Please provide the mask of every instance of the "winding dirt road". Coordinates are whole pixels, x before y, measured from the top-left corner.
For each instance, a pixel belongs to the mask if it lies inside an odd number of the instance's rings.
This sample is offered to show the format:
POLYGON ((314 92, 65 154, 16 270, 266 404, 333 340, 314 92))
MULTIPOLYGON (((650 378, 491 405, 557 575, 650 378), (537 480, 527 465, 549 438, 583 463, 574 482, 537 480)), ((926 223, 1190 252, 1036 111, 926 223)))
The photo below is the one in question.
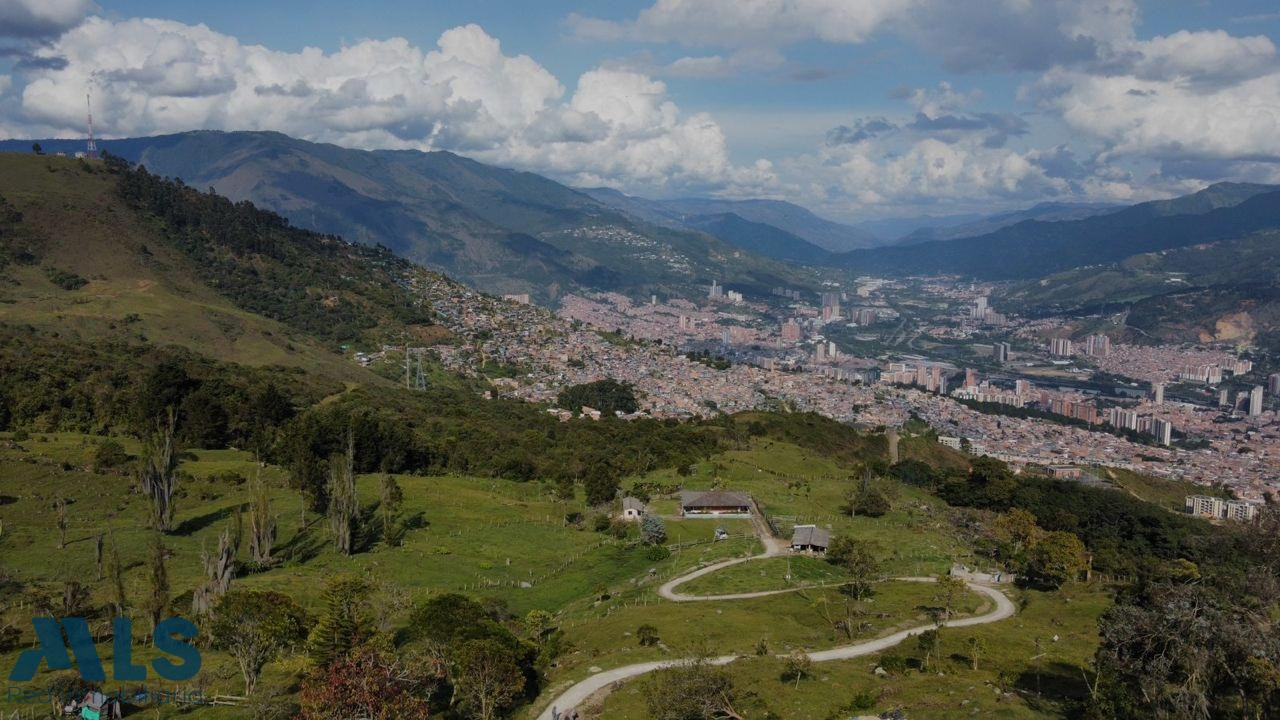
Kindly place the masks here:
MULTIPOLYGON (((596 673, 562 691, 539 716, 537 720, 555 720, 555 709, 563 712, 578 706, 597 693, 616 683, 658 670, 690 662, 690 658, 632 664, 596 673)), ((765 552, 754 556, 727 560, 698 569, 669 581, 657 590, 663 598, 675 602, 725 601, 761 597, 795 591, 801 588, 711 596, 689 595, 676 592, 675 588, 697 578, 740 563, 781 555, 787 552, 786 544, 757 527, 765 552)), ((937 628, 939 624, 930 623, 899 631, 890 635, 808 654, 812 662, 844 660, 881 652, 925 631, 937 628)), ((947 627, 964 627, 997 622, 1011 617, 1016 611, 1013 602, 996 587, 966 581, 967 588, 992 600, 995 608, 982 615, 948 620, 939 625, 947 627)), ((712 665, 727 665, 741 656, 725 655, 708 660, 712 665)), ((899 577, 897 581, 920 582, 936 582, 933 577, 899 577)))

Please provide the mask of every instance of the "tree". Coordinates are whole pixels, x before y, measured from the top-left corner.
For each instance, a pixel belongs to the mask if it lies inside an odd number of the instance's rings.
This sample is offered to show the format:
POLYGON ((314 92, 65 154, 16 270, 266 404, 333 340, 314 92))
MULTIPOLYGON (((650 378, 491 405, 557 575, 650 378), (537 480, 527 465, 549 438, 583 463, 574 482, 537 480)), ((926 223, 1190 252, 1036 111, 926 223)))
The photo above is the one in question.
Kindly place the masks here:
POLYGON ((667 534, 665 522, 660 516, 654 515, 646 515, 641 524, 641 536, 646 543, 654 545, 659 545, 665 543, 667 539, 667 534))
POLYGON ((209 631, 214 646, 224 650, 236 660, 243 677, 246 695, 252 694, 264 667, 281 653, 298 647, 306 637, 313 618, 289 596, 274 591, 249 591, 239 590, 223 595, 213 610, 209 631))
POLYGON ((934 597, 934 601, 938 604, 938 622, 943 623, 948 621, 959 600, 967 594, 968 590, 964 581, 954 576, 944 574, 937 577, 934 597))
POLYGON ((1063 531, 1046 533, 1030 550, 1026 566, 1025 575, 1029 581, 1049 589, 1056 589, 1065 583, 1077 579, 1079 575, 1087 569, 1087 558, 1085 546, 1075 534, 1063 531))
POLYGON ((568 387, 561 391, 557 398, 557 406, 575 412, 580 412, 583 406, 590 407, 612 416, 616 411, 632 413, 638 409, 639 405, 631 385, 607 378, 603 380, 568 387))
POLYGON ((966 642, 968 649, 969 657, 972 670, 978 670, 979 656, 986 652, 986 645, 982 638, 976 634, 968 638, 966 642))
POLYGON ((334 662, 365 641, 371 633, 366 604, 368 585, 362 580, 351 577, 338 577, 331 580, 322 595, 323 610, 308 639, 309 652, 314 662, 323 667, 334 662))
POLYGON ((123 576, 123 564, 112 532, 110 538, 110 554, 108 564, 108 572, 111 578, 112 604, 113 613, 115 617, 124 617, 127 610, 127 598, 123 576))
POLYGON ((1017 568, 1025 564, 1026 553, 1042 536, 1044 532, 1037 524, 1036 516, 1021 508, 1013 508, 995 519, 990 528, 991 537, 996 542, 1001 559, 1017 568))
POLYGON ((724 668, 712 665, 706 658, 699 658, 689 662, 655 671, 645 683, 644 694, 649 716, 654 720, 710 720, 717 719, 742 720, 742 716, 733 708, 737 700, 737 692, 732 678, 724 668))
POLYGON ((68 525, 67 502, 64 498, 59 497, 54 504, 56 520, 56 525, 59 531, 59 550, 65 549, 67 543, 66 540, 68 525))
POLYGON ((892 506, 888 497, 881 489, 874 487, 866 487, 855 494, 850 500, 850 504, 853 509, 852 514, 859 514, 870 517, 881 517, 891 510, 892 506))
POLYGON ((801 680, 809 676, 812 670, 812 661, 804 651, 797 649, 791 652, 783 661, 783 671, 781 677, 783 681, 794 681, 797 687, 801 680))
POLYGON ((432 697, 440 678, 432 672, 429 665, 412 656, 392 655, 367 648, 362 648, 326 667, 318 670, 304 682, 300 697, 301 709, 299 720, 347 720, 351 718, 367 718, 381 720, 415 720, 429 717, 432 697))
POLYGON ((175 415, 171 407, 167 415, 167 423, 157 424, 157 428, 144 438, 139 479, 142 492, 150 501, 152 528, 164 533, 171 532, 174 512, 173 501, 177 486, 178 454, 174 445, 175 415))
POLYGON ((1243 585, 1219 579, 1189 583, 1157 583, 1140 586, 1123 595, 1099 622, 1101 642, 1094 659, 1099 684, 1095 699, 1099 716, 1127 720, 1152 717, 1180 720, 1277 717, 1280 712, 1280 639, 1272 609, 1277 598, 1274 577, 1261 579, 1256 575, 1243 585))
POLYGON ((394 546, 398 544, 400 539, 400 526, 399 515, 403 505, 404 495, 403 491, 392 475, 384 474, 382 478, 379 509, 381 517, 381 527, 384 543, 388 546, 394 546))
MULTIPOLYGON (((229 527, 220 534, 217 552, 211 555, 205 548, 201 552, 201 560, 205 573, 205 580, 194 590, 192 604, 193 614, 203 616, 211 612, 218 600, 228 592, 236 571, 236 557, 238 553, 240 532, 229 527)), ((238 525, 240 516, 237 512, 236 522, 238 525)))
POLYGON ((932 664, 933 659, 941 654, 941 636, 939 630, 935 628, 924 631, 917 636, 917 647, 923 654, 921 661, 921 669, 925 671, 929 670, 932 664))
POLYGON ((465 642, 457 652, 456 669, 457 690, 464 703, 479 720, 494 720, 524 690, 526 679, 516 656, 509 645, 492 638, 487 638, 465 642))
POLYGON ((260 567, 268 566, 273 563, 272 553, 277 531, 277 519, 272 511, 270 493, 268 487, 259 474, 256 474, 251 487, 252 498, 250 509, 249 548, 252 561, 260 567))
POLYGON ((832 540, 826 555, 827 561, 844 569, 857 581, 870 583, 878 579, 880 564, 867 543, 848 536, 841 535, 832 540))
POLYGON ((156 626, 165 616, 168 611, 170 602, 170 589, 166 563, 167 551, 158 535, 151 540, 149 566, 150 590, 145 607, 152 624, 153 638, 156 626))
POLYGON ((592 506, 600 506, 613 501, 617 494, 619 487, 619 483, 606 464, 590 466, 583 480, 587 503, 592 506))
POLYGON ((329 506, 328 511, 336 549, 347 556, 353 552, 353 537, 356 530, 359 509, 356 494, 354 464, 354 432, 348 430, 348 445, 345 454, 335 455, 330 462, 329 506))
POLYGON ((660 641, 658 629, 654 626, 650 624, 642 624, 637 628, 636 635, 638 641, 641 646, 650 646, 657 645, 660 641))
POLYGON ((45 155, 44 151, 40 143, 37 142, 32 144, 32 150, 35 155, 45 155))

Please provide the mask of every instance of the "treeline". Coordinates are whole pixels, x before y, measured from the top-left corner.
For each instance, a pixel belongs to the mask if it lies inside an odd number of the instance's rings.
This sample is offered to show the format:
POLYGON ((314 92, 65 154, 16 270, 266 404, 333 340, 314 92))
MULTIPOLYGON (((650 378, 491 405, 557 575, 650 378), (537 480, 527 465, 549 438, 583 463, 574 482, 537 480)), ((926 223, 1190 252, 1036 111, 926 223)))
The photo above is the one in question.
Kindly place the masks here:
POLYGON ((211 192, 204 194, 177 181, 150 174, 143 166, 131 167, 119 158, 107 156, 105 166, 118 177, 118 194, 131 206, 158 219, 165 238, 191 260, 202 280, 244 309, 266 316, 331 343, 361 340, 367 331, 382 325, 430 324, 429 309, 414 298, 405 281, 412 266, 385 248, 351 244, 337 237, 294 228, 282 217, 245 201, 236 203, 211 192))
POLYGON ((305 493, 318 510, 327 503, 325 492, 331 458, 343 450, 347 428, 354 429, 355 445, 354 462, 357 472, 384 472, 461 473, 523 481, 546 479, 569 492, 576 483, 586 487, 588 500, 594 504, 613 500, 621 477, 668 467, 686 467, 720 448, 720 431, 706 424, 650 420, 623 421, 608 417, 598 421, 579 419, 562 422, 533 405, 504 399, 481 401, 470 391, 441 388, 411 394, 395 389, 360 388, 324 405, 311 408, 285 424, 270 459, 288 468, 295 488, 305 493))
POLYGON ((1246 557, 1233 555, 1229 534, 1206 523, 1171 512, 1120 491, 1086 486, 1076 482, 1064 481, 1026 473, 1015 476, 1004 462, 987 457, 975 459, 968 473, 941 472, 919 461, 907 460, 892 467, 893 474, 904 482, 931 489, 952 506, 971 507, 1001 512, 1019 508, 1033 514, 1039 526, 1048 531, 1064 531, 1078 535, 1092 553, 1094 569, 1107 573, 1133 577, 1161 563, 1181 558, 1199 563, 1239 565, 1246 557))
POLYGON ((217 448, 232 446, 261 449, 274 444, 276 429, 305 406, 338 389, 287 368, 254 368, 210 360, 180 347, 108 342, 88 344, 45 337, 33 330, 0 325, 0 429, 147 434, 172 407, 176 414, 176 436, 183 446, 217 448))

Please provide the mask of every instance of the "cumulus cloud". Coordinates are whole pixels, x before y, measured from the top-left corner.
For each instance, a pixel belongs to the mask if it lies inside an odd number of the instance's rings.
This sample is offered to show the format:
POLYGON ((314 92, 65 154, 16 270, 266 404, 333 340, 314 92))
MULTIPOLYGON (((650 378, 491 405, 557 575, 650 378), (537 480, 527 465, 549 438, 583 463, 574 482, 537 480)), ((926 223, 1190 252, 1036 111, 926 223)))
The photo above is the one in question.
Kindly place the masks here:
POLYGON ((80 23, 94 8, 94 4, 89 0, 0 0, 0 37, 32 39, 42 39, 56 36, 80 23))
POLYGON ((735 180, 721 130, 708 114, 683 114, 660 83, 641 73, 601 68, 583 74, 572 91, 529 56, 504 54, 499 41, 474 24, 445 31, 434 49, 422 50, 403 39, 367 40, 327 53, 311 47, 291 54, 241 42, 205 27, 149 18, 114 22, 92 17, 38 51, 37 59, 60 59, 59 63, 29 67, 17 114, 29 135, 73 133, 81 129, 84 91, 93 88, 98 119, 105 134, 120 136, 175 132, 199 128, 276 130, 304 138, 369 148, 452 149, 491 162, 549 172, 568 179, 607 178, 613 183, 655 187, 670 183, 727 183, 735 180))
POLYGON ((1127 61, 1101 73, 1069 68, 1055 68, 1044 75, 1036 85, 1042 107, 1060 116, 1072 129, 1104 142, 1108 157, 1197 160, 1280 161, 1280 74, 1275 46, 1266 37, 1236 38, 1219 31, 1207 32, 1184 32, 1126 44, 1127 61))

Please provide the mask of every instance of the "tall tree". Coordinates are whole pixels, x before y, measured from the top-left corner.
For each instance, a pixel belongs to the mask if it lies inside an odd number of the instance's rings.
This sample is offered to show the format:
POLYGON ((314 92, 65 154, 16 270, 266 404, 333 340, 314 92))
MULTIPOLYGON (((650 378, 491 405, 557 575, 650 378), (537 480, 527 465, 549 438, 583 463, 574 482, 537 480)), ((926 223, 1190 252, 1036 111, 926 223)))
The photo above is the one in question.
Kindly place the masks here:
POLYGON ((358 508, 355 484, 354 461, 354 433, 348 429, 348 440, 346 453, 335 455, 330 462, 329 507, 330 526, 333 534, 336 549, 343 554, 350 555, 354 548, 353 539, 358 519, 358 508))
POLYGON ((388 473, 383 475, 381 486, 379 510, 383 540, 387 546, 393 546, 398 544, 400 539, 400 512, 403 505, 404 495, 403 491, 392 475, 388 473))
POLYGON ((273 562, 272 552, 276 537, 277 520, 272 511, 270 493, 266 483, 262 480, 261 475, 256 473, 251 488, 252 497, 250 509, 249 548, 251 560, 258 566, 267 566, 273 562))
POLYGON ((143 441, 143 451, 140 463, 139 478, 141 490, 150 502, 152 528, 165 533, 172 531, 174 513, 173 502, 177 484, 178 454, 174 445, 175 413, 171 407, 167 413, 167 422, 160 423, 143 441))
POLYGON ((339 577, 330 581, 322 596, 323 610, 308 639, 309 652, 314 662, 320 666, 327 666, 345 655, 369 637, 371 631, 367 608, 368 585, 362 579, 349 577, 339 577))
POLYGON ((152 624, 153 640, 155 630, 158 624, 165 616, 169 609, 170 601, 170 587, 167 570, 167 550, 163 545, 161 539, 158 535, 151 540, 149 564, 150 590, 146 603, 146 609, 152 624))
POLYGON ((110 555, 108 565, 108 572, 111 579, 112 603, 114 616, 119 617, 125 616, 127 609, 127 598, 123 575, 123 565, 113 533, 110 538, 110 555))

